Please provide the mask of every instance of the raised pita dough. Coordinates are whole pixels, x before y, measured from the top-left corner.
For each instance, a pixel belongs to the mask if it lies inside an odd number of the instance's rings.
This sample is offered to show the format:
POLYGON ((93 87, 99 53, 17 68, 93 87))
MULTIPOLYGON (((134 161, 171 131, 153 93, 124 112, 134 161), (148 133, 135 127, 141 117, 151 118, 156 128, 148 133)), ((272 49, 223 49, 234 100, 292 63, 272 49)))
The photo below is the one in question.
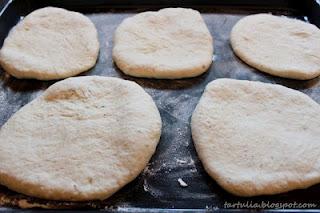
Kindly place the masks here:
POLYGON ((0 52, 0 62, 2 67, 10 74, 18 78, 32 78, 42 80, 60 79, 76 75, 91 68, 95 65, 98 56, 99 48, 99 44, 96 29, 94 25, 88 18, 81 14, 63 9, 50 7, 46 7, 35 11, 31 13, 27 16, 12 29, 6 39, 0 52))
POLYGON ((277 76, 295 79, 305 80, 314 78, 320 75, 320 29, 313 25, 299 20, 292 19, 285 17, 280 17, 267 14, 257 14, 248 16, 240 20, 233 28, 231 34, 231 44, 234 51, 243 61, 261 71, 277 76))
POLYGON ((291 190, 305 188, 320 182, 320 106, 305 94, 279 85, 228 79, 219 79, 208 84, 203 95, 192 116, 192 135, 197 152, 208 174, 213 178, 224 188, 235 195, 244 196, 251 196, 281 193, 291 190))
POLYGON ((126 74, 139 77, 174 79, 175 78, 184 78, 197 76, 205 72, 212 62, 213 48, 213 40, 199 12, 191 9, 177 8, 167 8, 154 12, 145 12, 126 19, 120 24, 115 33, 114 38, 113 59, 117 66, 126 74))
POLYGON ((107 77, 84 77, 70 78, 59 82, 51 86, 40 96, 14 114, 0 130, 0 183, 16 191, 32 196, 48 199, 78 201, 107 198, 126 184, 134 179, 144 168, 154 152, 160 137, 161 127, 161 119, 158 111, 151 97, 139 86, 133 82, 107 77))

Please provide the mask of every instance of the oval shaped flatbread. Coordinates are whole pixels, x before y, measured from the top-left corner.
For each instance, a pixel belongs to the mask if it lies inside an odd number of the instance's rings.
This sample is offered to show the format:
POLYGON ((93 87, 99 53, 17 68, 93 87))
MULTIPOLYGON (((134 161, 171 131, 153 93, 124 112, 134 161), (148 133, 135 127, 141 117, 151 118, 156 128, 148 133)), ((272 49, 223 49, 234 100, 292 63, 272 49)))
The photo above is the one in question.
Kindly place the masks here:
POLYGON ((240 20, 232 29, 230 38, 232 47, 236 55, 240 57, 245 62, 261 71, 277 76, 288 78, 303 80, 311 79, 320 75, 320 30, 314 25, 298 20, 285 17, 274 16, 269 14, 259 14, 248 16, 240 20))
POLYGON ((178 8, 168 8, 153 12, 144 12, 128 18, 123 21, 118 27, 114 36, 113 59, 117 66, 126 74, 138 77, 157 78, 169 79, 193 77, 204 73, 209 67, 212 61, 213 49, 213 41, 205 23, 198 11, 190 9, 178 8))
POLYGON ((70 78, 56 83, 50 87, 40 96, 14 114, 2 127, 0 131, 0 183, 15 191, 36 197, 54 200, 80 201, 106 198, 134 179, 145 167, 155 150, 160 137, 161 129, 161 119, 158 111, 151 97, 136 83, 115 78, 91 76, 85 77, 70 78))
POLYGON ((10 74, 18 78, 29 78, 43 80, 49 80, 65 78, 76 75, 89 69, 95 65, 98 56, 99 46, 97 31, 93 23, 85 16, 79 13, 69 11, 64 9, 51 7, 47 7, 33 11, 28 15, 11 30, 8 36, 5 40, 2 48, 0 52, 0 62, 2 67, 10 74))
POLYGON ((191 123, 193 140, 200 159, 209 175, 213 178, 224 188, 231 193, 240 196, 252 196, 281 193, 291 190, 305 188, 320 182, 320 105, 303 93, 278 85, 238 80, 224 79, 219 79, 208 84, 193 114, 191 123))

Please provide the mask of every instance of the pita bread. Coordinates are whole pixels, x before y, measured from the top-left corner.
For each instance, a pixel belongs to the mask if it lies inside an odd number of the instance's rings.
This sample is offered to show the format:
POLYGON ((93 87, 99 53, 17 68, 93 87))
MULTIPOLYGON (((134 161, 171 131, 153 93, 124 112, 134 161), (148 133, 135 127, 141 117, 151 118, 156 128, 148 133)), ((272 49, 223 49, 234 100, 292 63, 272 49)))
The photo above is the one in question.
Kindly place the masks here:
POLYGON ((120 24, 116 31, 114 36, 113 59, 117 66, 126 74, 138 77, 157 78, 169 79, 184 78, 197 76, 205 72, 209 67, 212 62, 213 50, 213 41, 209 31, 199 12, 191 9, 177 8, 167 8, 154 12, 145 12, 126 19, 120 24))
POLYGON ((74 201, 81 201, 107 198, 131 181, 144 169, 154 152, 160 137, 161 129, 161 119, 158 111, 151 97, 136 83, 109 77, 90 76, 71 78, 56 83, 50 87, 40 96, 14 114, 3 126, 0 131, 0 183, 15 191, 44 199, 74 201))
POLYGON ((0 61, 1 65, 9 74, 18 78, 29 78, 43 80, 47 80, 60 79, 76 75, 89 69, 95 65, 98 56, 99 48, 99 44, 97 35, 97 31, 93 23, 85 16, 79 13, 69 11, 64 9, 51 7, 48 7, 36 10, 28 15, 13 28, 6 39, 0 52, 0 61))
POLYGON ((236 55, 240 57, 245 62, 261 71, 277 76, 288 78, 303 80, 311 79, 320 75, 320 30, 314 25, 298 20, 285 17, 274 16, 269 14, 259 14, 248 16, 242 19, 233 27, 230 38, 232 47, 236 55))
POLYGON ((193 114, 191 123, 193 140, 200 159, 209 175, 213 178, 224 188, 231 193, 240 196, 270 195, 308 187, 320 182, 320 105, 303 93, 278 85, 238 80, 224 79, 219 79, 208 84, 193 114))

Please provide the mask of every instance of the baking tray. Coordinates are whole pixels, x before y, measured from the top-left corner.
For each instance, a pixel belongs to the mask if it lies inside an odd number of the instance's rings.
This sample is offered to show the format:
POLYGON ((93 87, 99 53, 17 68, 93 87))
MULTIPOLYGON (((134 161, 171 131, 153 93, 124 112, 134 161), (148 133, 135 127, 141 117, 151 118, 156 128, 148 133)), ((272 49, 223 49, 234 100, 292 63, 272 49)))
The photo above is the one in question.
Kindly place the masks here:
MULTIPOLYGON (((136 179, 121 190, 105 201, 78 202, 67 202, 49 201, 33 198, 10 191, 4 187, 0 187, 0 210, 6 211, 11 210, 18 211, 17 206, 34 207, 92 209, 103 209, 107 211, 134 211, 138 212, 149 211, 157 212, 170 211, 194 211, 223 210, 228 202, 232 204, 239 202, 250 204, 245 208, 250 209, 255 203, 284 204, 296 203, 301 204, 311 204, 311 209, 320 209, 320 184, 304 190, 297 190, 287 193, 271 196, 261 196, 250 198, 244 198, 233 196, 225 191, 212 179, 205 172, 198 158, 192 141, 190 127, 190 117, 207 83, 218 78, 226 78, 243 79, 280 84, 301 91, 320 103, 320 78, 307 81, 292 80, 276 77, 257 71, 244 63, 234 55, 229 43, 229 33, 233 26, 238 20, 246 15, 263 12, 271 12, 278 15, 286 15, 314 23, 320 26, 320 4, 313 0, 299 1, 280 0, 262 1, 243 0, 197 1, 193 0, 177 1, 161 0, 157 1, 135 0, 93 0, 89 1, 71 0, 62 1, 54 0, 45 1, 31 0, 1 1, 2 10, 0 16, 0 46, 12 27, 23 17, 34 10, 48 5, 62 7, 84 13, 92 20, 98 29, 100 45, 100 54, 96 66, 81 75, 91 75, 112 76, 137 82, 152 96, 160 112, 163 123, 161 139, 155 153, 147 167, 136 179), (117 69, 111 59, 113 32, 123 19, 143 11, 175 6, 196 8, 200 11, 214 39, 214 62, 208 72, 198 77, 179 80, 159 80, 129 77, 117 69), (189 187, 181 187, 178 182, 179 177, 187 183, 189 187)), ((11 115, 40 94, 55 81, 19 80, 11 77, 1 70, 0 75, 0 127, 4 124, 11 115)))

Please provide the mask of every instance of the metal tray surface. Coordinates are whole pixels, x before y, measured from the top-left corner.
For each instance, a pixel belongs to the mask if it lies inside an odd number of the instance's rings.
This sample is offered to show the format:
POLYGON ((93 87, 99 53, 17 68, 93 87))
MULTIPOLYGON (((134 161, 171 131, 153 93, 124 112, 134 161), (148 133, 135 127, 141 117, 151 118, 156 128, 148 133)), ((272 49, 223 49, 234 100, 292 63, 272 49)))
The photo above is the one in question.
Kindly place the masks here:
MULTIPOLYGON (((0 210, 8 211, 18 207, 103 209, 109 211, 162 211, 172 209, 182 209, 192 211, 217 210, 226 208, 228 203, 233 204, 239 202, 250 204, 263 203, 283 204, 287 203, 314 204, 311 208, 320 209, 320 184, 304 190, 297 190, 287 193, 271 196, 261 196, 250 198, 244 198, 233 196, 225 191, 212 179, 205 172, 198 158, 193 145, 190 128, 190 117, 206 85, 211 81, 218 78, 244 79, 279 84, 301 91, 320 103, 320 78, 307 81, 299 81, 276 77, 257 71, 244 63, 234 55, 229 43, 229 33, 236 22, 246 15, 263 12, 270 12, 274 14, 294 17, 320 25, 320 6, 314 1, 302 1, 306 4, 289 1, 271 1, 258 4, 254 1, 225 1, 175 1, 175 3, 165 0, 157 2, 121 0, 117 1, 83 1, 77 0, 61 1, 13 0, 3 5, 0 18, 0 46, 11 28, 23 17, 35 9, 49 5, 63 7, 82 12, 92 20, 97 28, 99 34, 100 52, 96 66, 81 75, 89 75, 112 76, 137 82, 152 96, 161 114, 163 125, 161 138, 155 154, 146 168, 136 179, 121 190, 105 201, 78 202, 68 202, 50 201, 33 198, 11 191, 0 185, 0 210), (182 7, 191 7, 200 11, 214 39, 214 61, 208 72, 198 77, 179 80, 159 80, 130 77, 122 73, 113 63, 111 57, 113 33, 122 20, 139 12, 178 5, 182 7), (189 187, 181 187, 178 182, 179 177, 187 183, 189 187)), ((56 81, 19 80, 9 76, 1 69, 0 74, 0 127, 6 122, 11 115, 40 94, 56 81)), ((251 209, 250 205, 242 208, 251 209)))

